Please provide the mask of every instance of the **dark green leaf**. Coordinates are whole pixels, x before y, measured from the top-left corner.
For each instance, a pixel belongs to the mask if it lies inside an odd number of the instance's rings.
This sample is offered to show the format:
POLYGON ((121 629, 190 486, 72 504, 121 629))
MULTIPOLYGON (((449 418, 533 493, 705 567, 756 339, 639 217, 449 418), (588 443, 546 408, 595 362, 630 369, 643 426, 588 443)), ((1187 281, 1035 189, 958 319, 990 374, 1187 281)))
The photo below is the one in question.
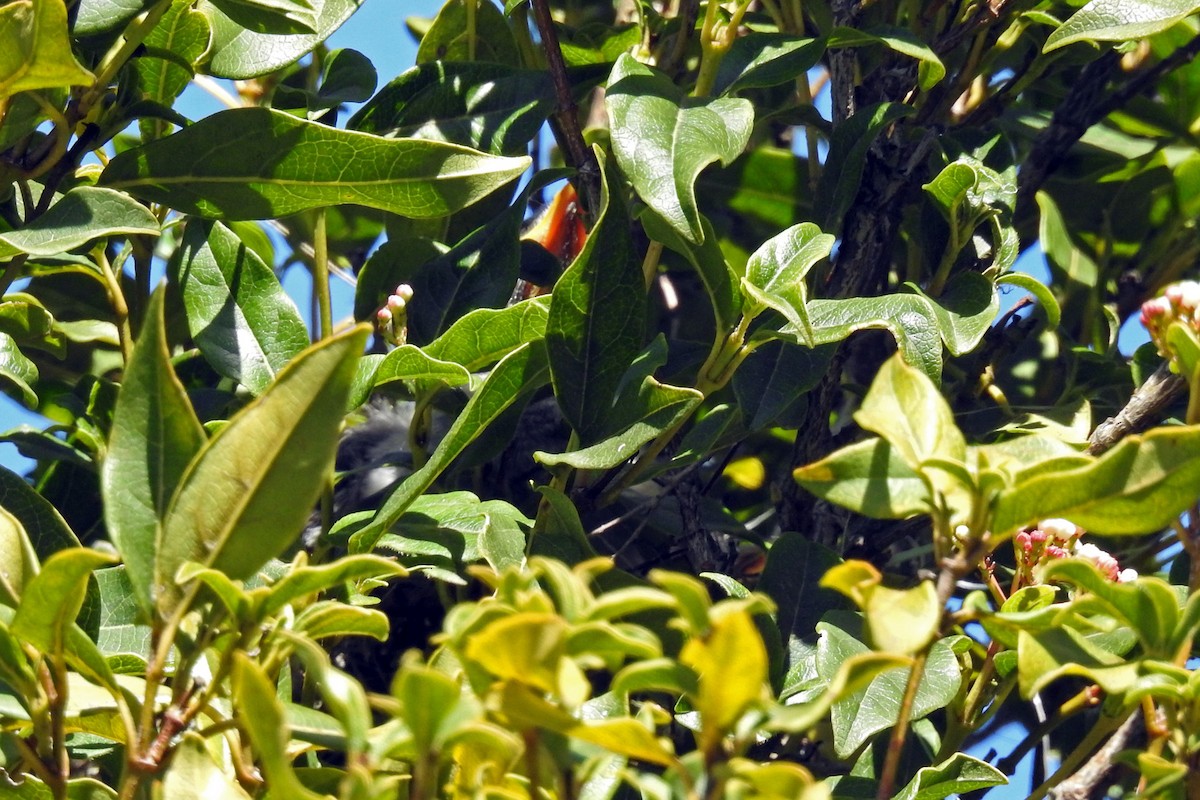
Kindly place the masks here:
POLYGON ((80 542, 55 507, 20 476, 6 468, 0 466, 0 507, 13 516, 23 528, 33 550, 40 559, 44 560, 59 550, 79 546, 80 542))
MULTIPOLYGON (((180 210, 213 218, 258 219, 278 217, 313 208, 352 203, 417 218, 444 216, 476 201, 523 173, 530 159, 490 156, 461 146, 410 139, 391 139, 332 128, 266 108, 244 108, 218 112, 171 136, 125 152, 113 159, 101 176, 101 183, 180 210)), ((326 0, 326 9, 337 0, 326 0)))
MULTIPOLYGON (((147 99, 169 106, 186 88, 194 74, 194 66, 208 48, 211 33, 207 17, 193 8, 191 0, 173 0, 170 7, 144 40, 145 54, 135 59, 133 64, 138 76, 139 88, 147 99)), ((141 127, 144 139, 158 138, 164 131, 163 122, 156 120, 142 120, 141 127)))
POLYGON ((198 347, 217 372, 240 383, 256 395, 261 394, 286 364, 309 344, 309 336, 303 320, 291 299, 287 296, 274 272, 228 228, 220 223, 195 220, 188 223, 181 245, 171 263, 171 278, 178 284, 190 332, 198 347))
POLYGON ((513 35, 503 14, 490 0, 449 0, 442 7, 429 29, 422 38, 416 56, 416 63, 422 64, 434 61, 486 61, 515 66, 521 64, 521 55, 513 35))
POLYGON ((826 571, 841 561, 837 554, 797 533, 786 533, 771 545, 758 587, 776 603, 776 621, 783 638, 797 637, 811 639, 823 613, 831 608, 851 608, 850 604, 837 592, 820 586, 820 580, 826 571))
POLYGON ((279 34, 252 31, 240 25, 209 3, 202 4, 201 10, 209 16, 213 33, 211 56, 207 71, 217 77, 242 79, 260 76, 291 64, 323 42, 355 12, 364 0, 323 0, 316 15, 315 33, 279 34))
POLYGON ((792 81, 815 65, 825 49, 823 40, 788 35, 752 32, 737 39, 721 61, 712 91, 714 95, 732 94, 742 89, 774 86, 792 81))
POLYGON ((645 282, 633 248, 628 215, 622 199, 623 193, 614 168, 601 166, 605 179, 597 221, 579 255, 555 285, 550 306, 545 339, 555 391, 562 413, 585 446, 596 443, 603 434, 622 375, 642 348, 646 299, 645 282))
POLYGON ((882 130, 896 121, 912 113, 912 107, 897 103, 881 103, 858 111, 838 127, 833 135, 814 203, 815 209, 823 209, 824 214, 818 222, 823 230, 836 236, 841 233, 842 222, 857 196, 868 151, 871 145, 882 130))

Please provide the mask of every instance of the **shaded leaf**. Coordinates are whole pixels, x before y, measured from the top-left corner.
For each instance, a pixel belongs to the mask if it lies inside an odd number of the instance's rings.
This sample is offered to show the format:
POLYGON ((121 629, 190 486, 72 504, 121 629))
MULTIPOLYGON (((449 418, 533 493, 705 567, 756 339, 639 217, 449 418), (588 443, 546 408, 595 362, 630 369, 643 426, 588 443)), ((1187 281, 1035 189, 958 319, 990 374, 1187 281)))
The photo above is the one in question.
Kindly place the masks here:
POLYGON ((885 439, 873 438, 840 449, 819 461, 796 469, 793 476, 808 492, 869 517, 883 519, 902 519, 930 512, 931 502, 927 484, 885 439))

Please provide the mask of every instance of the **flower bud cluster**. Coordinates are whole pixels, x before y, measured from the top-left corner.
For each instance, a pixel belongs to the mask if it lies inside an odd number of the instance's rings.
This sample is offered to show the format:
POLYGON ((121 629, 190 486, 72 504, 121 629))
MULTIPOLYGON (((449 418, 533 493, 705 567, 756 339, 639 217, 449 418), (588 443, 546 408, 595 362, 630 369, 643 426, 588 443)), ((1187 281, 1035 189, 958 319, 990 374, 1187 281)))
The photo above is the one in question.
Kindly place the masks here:
POLYGON ((376 312, 376 327, 382 337, 389 343, 397 346, 402 345, 406 342, 407 332, 407 307, 414 294, 412 287, 407 284, 400 284, 396 289, 387 299, 385 305, 376 312))
POLYGON ((1193 281, 1181 281, 1168 286, 1162 295, 1147 301, 1142 305, 1141 320, 1149 333, 1159 352, 1166 357, 1171 357, 1166 342, 1166 333, 1172 323, 1179 322, 1200 334, 1200 283, 1193 281))
POLYGON ((1019 532, 1014 538, 1017 560, 1017 567, 1021 585, 1031 585, 1039 582, 1033 572, 1035 566, 1055 559, 1071 557, 1082 558, 1092 562, 1108 579, 1117 582, 1128 582, 1137 579, 1137 571, 1130 569, 1122 570, 1115 557, 1093 544, 1080 542, 1083 530, 1068 520, 1055 518, 1043 520, 1031 530, 1019 532))

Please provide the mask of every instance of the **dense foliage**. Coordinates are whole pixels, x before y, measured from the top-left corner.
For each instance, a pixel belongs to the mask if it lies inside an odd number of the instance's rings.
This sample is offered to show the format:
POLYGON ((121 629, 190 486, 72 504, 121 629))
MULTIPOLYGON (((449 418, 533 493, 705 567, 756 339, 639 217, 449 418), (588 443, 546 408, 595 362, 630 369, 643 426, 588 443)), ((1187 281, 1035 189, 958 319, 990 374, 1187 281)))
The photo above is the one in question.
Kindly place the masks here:
POLYGON ((1186 281, 1200 253, 1200 20, 1187 0, 760 0, 640 2, 449 0, 433 19, 395 19, 419 43, 416 66, 382 85, 365 55, 323 45, 363 0, 0 0, 0 381, 5 392, 52 422, 3 434, 36 464, 27 477, 0 469, 0 757, 4 797, 553 798, 944 798, 1001 785, 1030 750, 1039 754, 1032 796, 1087 797, 1115 785, 1156 797, 1200 797, 1200 678, 1191 666, 1200 602, 1200 285, 1186 281), (202 120, 184 118, 178 98, 194 82, 231 106, 202 120), (1128 359, 1117 350, 1117 331, 1142 308, 1153 341, 1128 359), (1007 723, 1024 725, 1025 742, 985 760, 967 755, 1007 723), (287 269, 312 273, 311 327, 280 285, 287 269), (354 321, 334 322, 330 280, 355 282, 354 321), (1050 264, 1047 283, 1012 270, 1019 254, 1037 245, 1050 264))

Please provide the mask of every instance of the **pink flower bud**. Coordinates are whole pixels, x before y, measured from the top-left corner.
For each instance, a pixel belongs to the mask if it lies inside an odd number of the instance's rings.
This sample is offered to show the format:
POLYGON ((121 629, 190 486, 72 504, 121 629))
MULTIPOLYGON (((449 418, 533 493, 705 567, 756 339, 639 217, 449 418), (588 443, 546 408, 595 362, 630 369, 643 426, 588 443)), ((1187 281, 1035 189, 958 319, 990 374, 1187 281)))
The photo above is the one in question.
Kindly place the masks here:
POLYGON ((396 289, 393 295, 401 299, 406 302, 411 301, 414 295, 414 290, 409 284, 399 284, 396 289))

